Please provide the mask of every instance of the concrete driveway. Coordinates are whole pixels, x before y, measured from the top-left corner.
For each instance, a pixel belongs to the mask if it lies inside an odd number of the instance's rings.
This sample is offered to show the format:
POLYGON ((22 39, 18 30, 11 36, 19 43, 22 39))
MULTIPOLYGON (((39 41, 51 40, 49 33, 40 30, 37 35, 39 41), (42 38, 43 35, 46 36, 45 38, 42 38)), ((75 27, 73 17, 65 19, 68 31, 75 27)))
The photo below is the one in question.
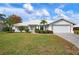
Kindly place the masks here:
POLYGON ((68 33, 61 33, 63 34, 57 33, 59 34, 55 34, 61 37, 70 42, 79 48, 79 35, 68 33))

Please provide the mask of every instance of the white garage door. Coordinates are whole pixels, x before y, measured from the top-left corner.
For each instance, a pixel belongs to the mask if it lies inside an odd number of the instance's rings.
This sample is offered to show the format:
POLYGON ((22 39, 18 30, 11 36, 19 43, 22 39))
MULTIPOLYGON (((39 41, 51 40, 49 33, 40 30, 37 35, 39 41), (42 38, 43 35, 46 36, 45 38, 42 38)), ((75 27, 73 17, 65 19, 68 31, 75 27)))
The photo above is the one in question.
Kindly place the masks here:
POLYGON ((70 26, 53 26, 53 32, 56 33, 70 33, 70 26))

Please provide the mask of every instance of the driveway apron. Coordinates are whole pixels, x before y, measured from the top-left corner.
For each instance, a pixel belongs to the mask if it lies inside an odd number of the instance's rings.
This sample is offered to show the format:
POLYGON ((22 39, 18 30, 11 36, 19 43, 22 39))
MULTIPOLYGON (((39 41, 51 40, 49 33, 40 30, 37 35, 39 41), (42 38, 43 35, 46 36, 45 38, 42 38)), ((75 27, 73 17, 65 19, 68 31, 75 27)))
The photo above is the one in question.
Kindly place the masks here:
POLYGON ((75 45, 75 46, 79 48, 79 35, 70 33, 57 33, 56 35, 60 36, 61 37, 75 45))

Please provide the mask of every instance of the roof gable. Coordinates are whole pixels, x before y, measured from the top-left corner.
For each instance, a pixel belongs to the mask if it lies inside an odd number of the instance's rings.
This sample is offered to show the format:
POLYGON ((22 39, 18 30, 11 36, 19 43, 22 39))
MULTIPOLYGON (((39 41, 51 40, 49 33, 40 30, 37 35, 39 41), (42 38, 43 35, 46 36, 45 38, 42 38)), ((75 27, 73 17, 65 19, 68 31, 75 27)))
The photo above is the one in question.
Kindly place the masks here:
MULTIPOLYGON (((52 22, 54 24, 58 22, 64 21, 65 23, 69 23, 75 25, 76 24, 68 20, 65 20, 65 19, 60 19, 53 22, 52 22)), ((64 24, 63 22, 62 23, 64 24)), ((50 23, 51 24, 51 23, 50 23)))

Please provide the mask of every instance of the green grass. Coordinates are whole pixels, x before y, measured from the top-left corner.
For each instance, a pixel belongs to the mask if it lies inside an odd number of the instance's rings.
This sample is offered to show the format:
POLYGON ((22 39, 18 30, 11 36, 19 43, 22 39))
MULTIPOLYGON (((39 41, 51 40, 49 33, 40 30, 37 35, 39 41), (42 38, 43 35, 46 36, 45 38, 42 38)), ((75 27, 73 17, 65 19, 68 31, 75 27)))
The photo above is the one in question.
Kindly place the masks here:
POLYGON ((7 55, 5 54, 12 55, 41 55, 39 54, 44 55, 53 55, 51 54, 59 55, 63 55, 66 54, 64 55, 71 54, 79 54, 79 49, 77 48, 72 44, 59 37, 55 35, 50 35, 38 34, 24 33, 2 33, 4 32, 0 33, 0 54, 3 55, 7 55))

